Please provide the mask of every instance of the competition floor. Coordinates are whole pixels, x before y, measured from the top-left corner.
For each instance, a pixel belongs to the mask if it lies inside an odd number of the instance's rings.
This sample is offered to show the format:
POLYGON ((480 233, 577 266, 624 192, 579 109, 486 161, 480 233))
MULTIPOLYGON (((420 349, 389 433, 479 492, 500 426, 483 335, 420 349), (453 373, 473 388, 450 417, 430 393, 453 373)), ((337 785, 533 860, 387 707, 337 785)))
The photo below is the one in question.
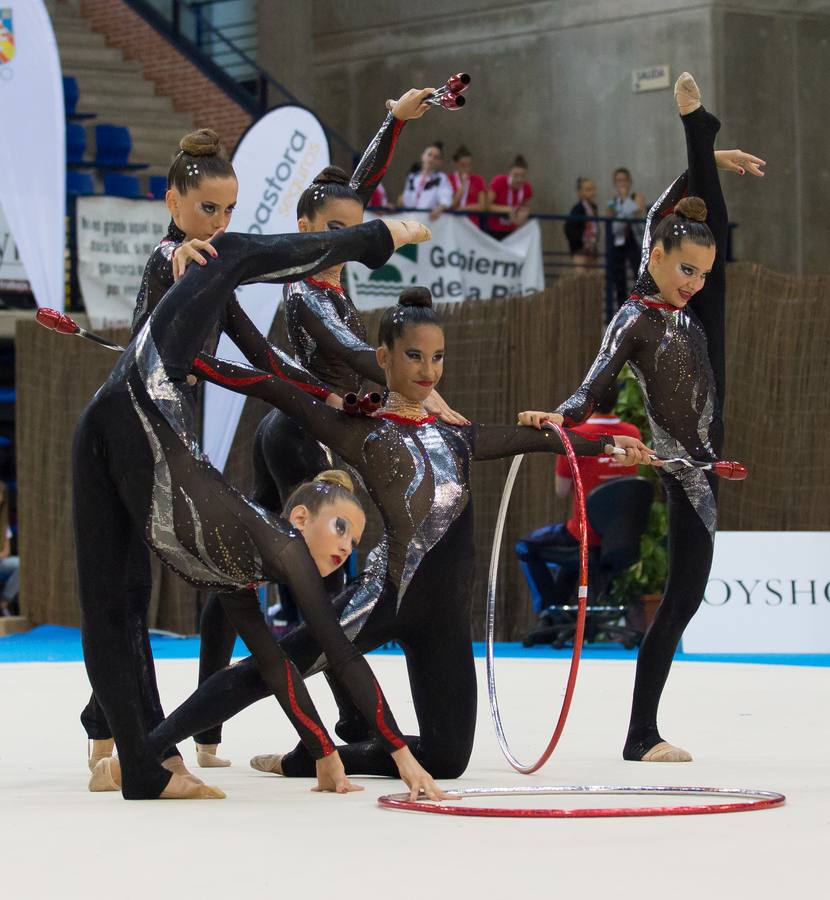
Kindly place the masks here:
MULTIPOLYGON (((691 749, 697 761, 690 764, 633 764, 620 759, 633 675, 632 660, 592 658, 584 660, 568 727, 557 751, 542 772, 529 778, 512 773, 499 752, 487 710, 483 661, 478 659, 480 707, 476 747, 462 786, 592 784, 666 784, 753 788, 781 791, 789 798, 784 808, 740 814, 641 819, 577 820, 464 819, 380 810, 376 797, 403 789, 400 782, 364 778, 365 792, 343 796, 310 794, 311 782, 263 775, 247 767, 250 755, 293 747, 294 735, 273 699, 254 706, 227 725, 222 752, 235 762, 231 769, 195 770, 228 792, 228 800, 208 802, 124 802, 118 794, 91 794, 86 791, 85 741, 77 717, 89 689, 81 662, 0 663, 3 732, 0 744, 0 895, 21 900, 86 897, 142 898, 388 897, 466 897, 763 898, 824 895, 830 819, 830 671, 829 667, 711 662, 676 662, 665 696, 661 726, 665 736, 691 749)), ((567 665, 562 659, 504 658, 497 664, 506 726, 519 756, 527 757, 544 747, 562 693, 567 665)), ((370 658, 404 731, 415 727, 402 656, 374 655, 370 658)), ((170 709, 192 690, 197 669, 194 659, 159 659, 158 672, 163 701, 170 709)), ((324 717, 331 721, 333 708, 321 678, 309 682, 324 717)), ((189 764, 194 760, 191 745, 181 747, 189 764)))

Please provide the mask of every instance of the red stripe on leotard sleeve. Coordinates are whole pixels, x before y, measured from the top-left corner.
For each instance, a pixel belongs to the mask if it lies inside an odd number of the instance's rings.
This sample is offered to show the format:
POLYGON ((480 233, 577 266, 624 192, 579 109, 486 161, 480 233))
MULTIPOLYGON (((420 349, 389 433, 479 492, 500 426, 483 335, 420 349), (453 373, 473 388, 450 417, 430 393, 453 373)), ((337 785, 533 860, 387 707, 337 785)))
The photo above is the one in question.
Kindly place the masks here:
POLYGON ((363 187, 371 186, 376 184, 380 181, 387 170, 391 161, 397 141, 398 141, 401 132, 406 120, 396 120, 393 131, 390 147, 387 157, 382 167, 372 176, 363 183, 363 187))
POLYGON ((209 375, 211 379, 227 386, 234 386, 239 387, 254 384, 268 379, 270 376, 266 374, 261 374, 244 377, 236 377, 223 374, 198 358, 193 361, 193 368, 205 375, 209 375))
POLYGON ((268 353, 269 363, 274 374, 282 380, 293 385, 309 394, 324 400, 328 397, 331 392, 323 388, 306 383, 290 378, 283 370, 279 361, 272 350, 268 349, 268 353))
POLYGON ((384 702, 382 693, 380 688, 375 680, 375 687, 377 699, 376 714, 376 723, 378 730, 386 741, 397 749, 401 749, 405 746, 405 742, 394 734, 385 721, 384 714, 384 702))
POLYGON ((325 731, 303 712, 297 701, 293 681, 290 662, 286 660, 285 664, 289 701, 291 709, 298 721, 316 737, 320 743, 323 755, 326 756, 330 755, 335 749, 325 731))

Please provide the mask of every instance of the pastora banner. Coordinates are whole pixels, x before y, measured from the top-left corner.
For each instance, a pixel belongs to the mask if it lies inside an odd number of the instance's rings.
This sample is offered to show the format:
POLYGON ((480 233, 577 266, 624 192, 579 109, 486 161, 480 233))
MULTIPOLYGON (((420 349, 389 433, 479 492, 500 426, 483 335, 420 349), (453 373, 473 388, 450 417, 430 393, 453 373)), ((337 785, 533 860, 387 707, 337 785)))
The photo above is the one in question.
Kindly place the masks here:
POLYGON ((716 534, 713 563, 703 602, 683 635, 683 651, 706 653, 780 653, 795 654, 830 653, 830 532, 720 532, 716 534))
POLYGON ((468 299, 484 299, 532 294, 544 289, 544 276, 539 223, 533 220, 500 242, 486 234, 464 216, 445 215, 430 223, 427 213, 405 213, 398 216, 423 221, 432 230, 432 241, 403 247, 382 267, 374 271, 355 263, 346 266, 349 293, 358 308, 366 310, 394 305, 402 288, 417 285, 429 288, 436 302, 458 302, 468 299))

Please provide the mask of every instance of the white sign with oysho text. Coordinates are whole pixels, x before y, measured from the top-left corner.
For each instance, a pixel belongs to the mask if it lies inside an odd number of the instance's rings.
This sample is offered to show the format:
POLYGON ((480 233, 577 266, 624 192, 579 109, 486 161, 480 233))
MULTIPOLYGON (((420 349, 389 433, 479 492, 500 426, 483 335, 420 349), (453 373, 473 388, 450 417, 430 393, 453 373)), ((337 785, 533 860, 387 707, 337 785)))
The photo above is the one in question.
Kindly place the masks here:
POLYGON ((830 532, 720 532, 716 534, 713 563, 703 603, 683 635, 683 650, 694 653, 830 653, 830 532))

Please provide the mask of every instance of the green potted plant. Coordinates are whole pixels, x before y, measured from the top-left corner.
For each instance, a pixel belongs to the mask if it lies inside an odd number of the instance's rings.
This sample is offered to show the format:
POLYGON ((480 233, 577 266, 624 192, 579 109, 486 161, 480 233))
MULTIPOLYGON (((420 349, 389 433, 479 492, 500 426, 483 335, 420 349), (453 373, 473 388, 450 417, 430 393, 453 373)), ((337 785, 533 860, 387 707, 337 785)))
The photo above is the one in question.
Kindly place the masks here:
MULTIPOLYGON (((650 510, 648 526, 641 540, 641 559, 615 580, 612 589, 612 596, 615 601, 629 606, 633 612, 641 607, 645 628, 649 625, 661 601, 667 575, 667 553, 666 546, 667 524, 667 510, 665 498, 659 478, 653 468, 641 467, 641 473, 655 484, 655 500, 650 510)), ((626 365, 620 377, 620 394, 615 410, 621 419, 637 426, 641 430, 643 442, 650 443, 651 433, 638 382, 631 369, 626 365)), ((634 613, 634 619, 639 617, 634 613)))

